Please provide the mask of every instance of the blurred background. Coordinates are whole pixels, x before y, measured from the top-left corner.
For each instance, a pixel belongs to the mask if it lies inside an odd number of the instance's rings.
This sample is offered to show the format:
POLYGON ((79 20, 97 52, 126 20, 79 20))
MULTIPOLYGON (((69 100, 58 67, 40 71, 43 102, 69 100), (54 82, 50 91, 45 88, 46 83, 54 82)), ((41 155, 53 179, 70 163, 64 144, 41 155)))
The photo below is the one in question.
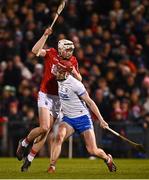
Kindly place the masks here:
MULTIPOLYGON (((73 41, 75 45, 75 54, 78 60, 80 72, 83 78, 83 82, 89 93, 96 103, 105 119, 113 129, 132 140, 145 146, 147 153, 143 154, 136 151, 113 135, 100 129, 95 117, 93 116, 95 130, 96 134, 97 144, 105 149, 105 151, 110 153, 115 157, 126 157, 149 158, 149 0, 68 0, 67 5, 55 24, 52 36, 49 38, 45 47, 57 47, 57 41, 63 38, 67 38, 73 41)), ((35 57, 30 50, 43 33, 45 28, 51 23, 59 4, 59 0, 27 0, 23 1, 19 0, 0 0, 0 156, 15 156, 16 147, 19 139, 27 135, 30 130, 38 125, 38 118, 37 105, 36 101, 43 70, 43 59, 35 57)), ((83 142, 77 133, 73 137, 73 157, 89 157, 83 142)), ((67 141, 63 144, 62 157, 68 157, 69 142, 67 141)), ((38 156, 48 156, 48 145, 47 143, 38 156)))

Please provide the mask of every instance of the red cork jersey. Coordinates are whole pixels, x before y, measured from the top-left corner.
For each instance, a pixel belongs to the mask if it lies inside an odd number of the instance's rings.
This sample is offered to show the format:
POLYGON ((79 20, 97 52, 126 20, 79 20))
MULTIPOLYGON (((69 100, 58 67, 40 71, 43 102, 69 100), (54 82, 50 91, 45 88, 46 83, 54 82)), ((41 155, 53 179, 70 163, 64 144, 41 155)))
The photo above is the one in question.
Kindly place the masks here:
MULTIPOLYGON (((40 88, 40 91, 45 92, 43 93, 54 95, 58 95, 58 84, 54 75, 52 72, 52 70, 53 66, 57 64, 60 60, 61 59, 58 54, 57 50, 53 48, 49 48, 51 49, 48 49, 46 54, 44 58, 44 69, 43 76, 40 88)), ((76 57, 72 56, 69 60, 73 65, 78 72, 78 63, 76 57)))

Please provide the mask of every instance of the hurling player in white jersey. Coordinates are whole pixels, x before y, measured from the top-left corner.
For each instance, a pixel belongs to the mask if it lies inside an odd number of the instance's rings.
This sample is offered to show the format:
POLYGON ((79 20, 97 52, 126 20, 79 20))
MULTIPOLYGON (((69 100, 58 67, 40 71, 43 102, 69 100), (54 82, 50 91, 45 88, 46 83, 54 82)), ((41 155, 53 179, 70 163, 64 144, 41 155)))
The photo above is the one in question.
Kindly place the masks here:
POLYGON ((83 84, 79 81, 74 78, 70 73, 72 69, 71 63, 63 60, 57 65, 56 76, 58 83, 58 91, 60 99, 62 111, 63 113, 63 118, 59 125, 52 151, 51 162, 50 166, 49 167, 48 172, 51 173, 55 172, 55 166, 61 151, 61 148, 63 141, 75 132, 77 132, 83 135, 88 152, 92 155, 94 155, 104 160, 110 172, 116 171, 116 167, 110 154, 106 154, 102 149, 97 147, 95 137, 93 126, 90 114, 87 107, 88 106, 89 108, 96 116, 97 117, 101 127, 104 128, 108 127, 108 125, 103 119, 96 105, 92 99, 89 96, 83 84))

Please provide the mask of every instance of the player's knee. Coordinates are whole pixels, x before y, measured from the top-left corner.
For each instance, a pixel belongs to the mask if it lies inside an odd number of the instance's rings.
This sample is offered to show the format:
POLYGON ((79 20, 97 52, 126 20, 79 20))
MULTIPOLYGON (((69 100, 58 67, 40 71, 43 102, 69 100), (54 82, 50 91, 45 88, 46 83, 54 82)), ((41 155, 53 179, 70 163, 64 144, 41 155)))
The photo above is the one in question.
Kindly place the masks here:
POLYGON ((64 139, 64 138, 62 133, 58 133, 56 137, 56 141, 58 144, 62 144, 64 139))

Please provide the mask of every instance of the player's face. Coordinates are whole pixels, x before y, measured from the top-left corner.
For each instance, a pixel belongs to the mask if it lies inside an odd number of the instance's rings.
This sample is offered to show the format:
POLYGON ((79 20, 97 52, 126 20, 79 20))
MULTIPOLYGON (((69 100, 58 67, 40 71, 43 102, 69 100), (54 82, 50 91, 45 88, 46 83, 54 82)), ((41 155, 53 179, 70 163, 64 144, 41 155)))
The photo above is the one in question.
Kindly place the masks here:
POLYGON ((62 49, 60 56, 64 59, 68 59, 72 56, 73 52, 73 49, 71 48, 63 50, 62 49))

